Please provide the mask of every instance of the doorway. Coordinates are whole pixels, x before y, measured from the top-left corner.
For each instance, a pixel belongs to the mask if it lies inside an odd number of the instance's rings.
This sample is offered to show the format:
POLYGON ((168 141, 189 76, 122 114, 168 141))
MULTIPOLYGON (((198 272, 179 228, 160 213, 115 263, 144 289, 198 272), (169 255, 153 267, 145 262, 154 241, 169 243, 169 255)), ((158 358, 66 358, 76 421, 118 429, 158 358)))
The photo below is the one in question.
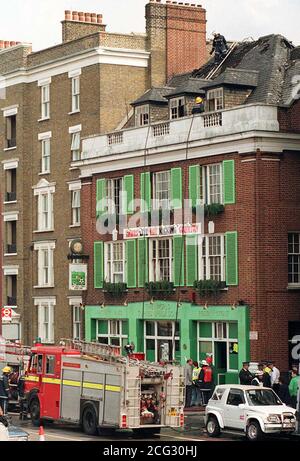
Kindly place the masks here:
POLYGON ((215 375, 214 379, 216 384, 225 384, 225 375, 227 371, 228 366, 227 361, 227 343, 225 342, 215 342, 215 375))

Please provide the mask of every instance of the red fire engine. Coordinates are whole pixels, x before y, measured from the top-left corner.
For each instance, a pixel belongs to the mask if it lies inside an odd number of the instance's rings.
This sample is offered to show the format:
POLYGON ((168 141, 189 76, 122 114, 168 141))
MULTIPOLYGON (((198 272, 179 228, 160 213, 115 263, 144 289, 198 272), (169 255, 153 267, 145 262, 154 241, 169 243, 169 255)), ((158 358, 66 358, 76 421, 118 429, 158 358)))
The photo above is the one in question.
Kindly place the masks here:
POLYGON ((32 353, 25 379, 25 395, 27 402, 27 407, 34 425, 39 426, 42 420, 62 421, 80 425, 87 434, 95 434, 102 430, 128 429, 149 434, 158 433, 162 427, 182 427, 184 423, 183 409, 184 405, 184 372, 182 367, 171 364, 155 364, 129 357, 122 357, 119 347, 79 341, 64 340, 64 346, 44 346, 37 343, 32 349, 32 353))

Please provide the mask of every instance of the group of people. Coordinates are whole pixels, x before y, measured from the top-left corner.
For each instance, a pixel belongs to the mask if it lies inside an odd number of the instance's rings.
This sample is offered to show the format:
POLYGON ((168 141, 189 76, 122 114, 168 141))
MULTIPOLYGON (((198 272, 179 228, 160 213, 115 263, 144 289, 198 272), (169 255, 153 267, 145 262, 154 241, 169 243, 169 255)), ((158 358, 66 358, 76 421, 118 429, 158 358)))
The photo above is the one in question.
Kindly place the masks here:
POLYGON ((20 400, 20 404, 22 407, 21 402, 24 395, 24 376, 22 376, 15 370, 9 366, 5 366, 2 371, 2 375, 0 377, 0 407, 4 415, 8 414, 7 413, 9 399, 20 400))
POLYGON ((190 359, 187 361, 185 369, 186 391, 186 408, 194 406, 201 406, 206 405, 211 395, 213 388, 213 379, 212 358, 207 356, 206 360, 203 360, 199 363, 190 359))
POLYGON ((254 373, 250 372, 249 367, 250 366, 249 362, 243 362, 243 367, 239 373, 240 385, 251 385, 272 388, 283 402, 284 403, 295 408, 297 407, 297 399, 300 386, 300 379, 297 367, 293 367, 290 374, 289 383, 286 379, 280 372, 280 370, 276 367, 274 362, 263 362, 258 364, 258 370, 254 373))

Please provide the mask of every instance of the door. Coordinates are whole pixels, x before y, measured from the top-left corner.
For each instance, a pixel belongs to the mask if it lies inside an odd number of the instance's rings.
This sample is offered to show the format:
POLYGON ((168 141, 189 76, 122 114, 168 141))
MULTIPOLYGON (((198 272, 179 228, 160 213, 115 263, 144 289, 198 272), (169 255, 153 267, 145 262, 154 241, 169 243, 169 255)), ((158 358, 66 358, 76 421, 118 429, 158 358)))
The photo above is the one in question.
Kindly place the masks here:
POLYGON ((44 372, 42 380, 42 391, 45 396, 41 416, 55 419, 59 419, 60 388, 61 384, 60 377, 60 362, 55 354, 45 354, 44 359, 44 372))
POLYGON ((238 405, 245 404, 246 400, 245 401, 244 391, 240 389, 235 389, 233 388, 229 391, 225 407, 224 415, 224 419, 225 427, 237 429, 244 429, 245 421, 245 410, 240 408, 238 405))
POLYGON ((225 342, 215 342, 215 359, 214 378, 214 382, 219 385, 221 384, 225 384, 225 375, 227 371, 227 343, 225 342))

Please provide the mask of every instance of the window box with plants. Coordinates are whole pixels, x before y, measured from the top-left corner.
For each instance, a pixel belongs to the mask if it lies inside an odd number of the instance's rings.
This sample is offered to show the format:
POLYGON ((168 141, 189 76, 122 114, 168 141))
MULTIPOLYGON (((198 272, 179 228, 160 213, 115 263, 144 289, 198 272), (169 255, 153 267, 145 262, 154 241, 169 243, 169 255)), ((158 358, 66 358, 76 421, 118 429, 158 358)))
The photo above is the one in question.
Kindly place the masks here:
MULTIPOLYGON (((217 203, 211 203, 213 204, 208 204, 204 205, 204 212, 205 216, 209 218, 214 217, 218 215, 223 213, 225 209, 225 207, 223 204, 217 203)), ((193 209, 193 213, 196 214, 198 210, 198 207, 194 206, 193 209)))
POLYGON ((154 298, 157 298, 161 297, 166 298, 174 293, 174 284, 173 282, 165 281, 160 281, 158 282, 150 282, 145 284, 145 287, 150 296, 154 298))
POLYGON ((127 288, 127 284, 125 283, 116 283, 104 282, 103 287, 103 291, 111 296, 115 298, 121 297, 128 291, 127 288))
POLYGON ((196 290, 200 297, 202 297, 220 293, 219 292, 226 288, 226 282, 222 281, 212 280, 200 280, 194 282, 194 289, 196 290))

